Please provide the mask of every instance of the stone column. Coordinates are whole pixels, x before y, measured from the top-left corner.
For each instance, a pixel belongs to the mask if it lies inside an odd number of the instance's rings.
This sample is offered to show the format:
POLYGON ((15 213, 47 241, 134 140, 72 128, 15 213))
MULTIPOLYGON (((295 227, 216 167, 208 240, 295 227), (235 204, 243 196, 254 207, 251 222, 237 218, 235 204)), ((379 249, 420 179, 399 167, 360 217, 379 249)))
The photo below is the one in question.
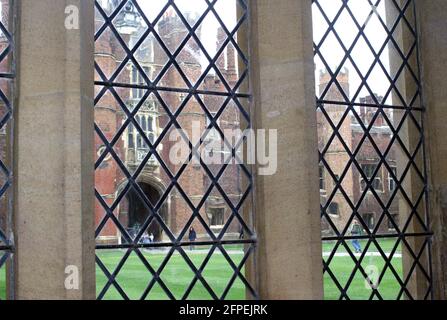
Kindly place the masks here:
MULTIPOLYGON (((240 27, 237 33, 237 42, 242 51, 251 59, 250 54, 250 42, 251 38, 250 25, 250 12, 254 1, 248 1, 249 8, 247 17, 244 23, 240 27)), ((257 278, 256 258, 257 252, 255 249, 254 252, 245 264, 245 276, 251 285, 256 289, 258 285, 257 278)), ((253 231, 255 224, 253 213, 257 214, 250 205, 245 205, 242 210, 242 215, 244 220, 253 231)), ((238 74, 239 78, 241 74, 241 70, 245 70, 245 65, 240 56, 237 55, 238 74)), ((247 189, 249 182, 245 174, 240 173, 241 179, 242 191, 247 189)), ((249 81, 245 81, 240 86, 240 92, 250 92, 250 85, 249 81)), ((236 6, 236 16, 238 21, 240 20, 245 12, 240 6, 236 6)), ((249 151, 247 144, 243 144, 243 159, 248 159, 249 151)), ((242 130, 246 130, 246 123, 241 118, 240 129, 242 130)), ((246 294, 246 299, 252 299, 253 297, 247 287, 246 294)), ((246 106, 249 110, 252 121, 253 121, 253 111, 252 106, 246 106)), ((246 244, 244 247, 245 252, 251 248, 253 244, 246 244)), ((255 175, 254 166, 244 163, 252 170, 252 174, 255 175)), ((249 79, 250 73, 247 78, 249 79)))
MULTIPOLYGON (((406 105, 407 109, 397 109, 398 106, 405 106, 396 91, 391 91, 392 105, 397 107, 393 111, 394 128, 397 128, 402 119, 407 117, 398 133, 399 137, 409 153, 413 155, 418 145, 422 135, 411 118, 411 113, 421 126, 422 124, 423 111, 414 110, 409 114, 409 108, 421 108, 421 98, 417 97, 411 106, 411 102, 417 91, 417 83, 407 67, 401 73, 395 84, 406 105)), ((411 205, 399 191, 394 201, 398 201, 399 215, 399 221, 396 221, 403 232, 404 226, 409 222, 404 234, 420 234, 420 236, 410 236, 404 237, 412 251, 417 256, 427 239, 423 234, 425 230, 422 225, 415 216, 411 217, 412 210, 424 188, 424 182, 418 174, 415 168, 411 166, 406 173, 401 185, 411 203, 411 205)), ((413 267, 415 260, 407 246, 401 241, 402 255, 402 281, 408 280, 406 286, 411 297, 404 293, 403 298, 421 300, 425 298, 428 288, 428 284, 425 276, 419 266, 413 267)), ((407 26, 405 21, 401 19, 393 33, 393 37, 403 54, 408 55, 416 39, 407 26)), ((400 144, 396 141, 393 147, 396 155, 397 173, 398 179, 404 174, 410 159, 400 144)), ((393 79, 403 64, 403 59, 391 41, 388 45, 390 64, 390 74, 393 79)), ((394 3, 386 2, 386 9, 387 24, 389 29, 394 25, 399 13, 394 3)), ((412 0, 404 14, 413 29, 415 28, 414 3, 412 0)), ((423 147, 421 147, 415 157, 414 162, 423 175, 424 173, 424 166, 423 147)), ((417 48, 415 48, 409 57, 408 64, 416 74, 418 69, 417 48)), ((428 250, 426 246, 419 260, 425 271, 429 272, 428 257, 428 250)), ((425 220, 425 203, 423 199, 416 209, 421 218, 425 220)), ((408 1, 399 0, 395 2, 402 8, 408 1)))
POLYGON ((251 1, 252 51, 252 77, 255 105, 255 125, 257 129, 278 129, 277 170, 276 174, 256 177, 256 208, 259 249, 257 263, 257 271, 260 295, 261 299, 323 299, 322 251, 320 221, 318 174, 318 155, 312 29, 311 0, 258 0, 251 1))
MULTIPOLYGON (((94 0, 22 0, 18 3, 20 36, 18 42, 19 61, 18 82, 18 98, 15 143, 15 168, 16 286, 16 299, 95 299, 95 276, 93 210, 94 198, 93 145, 93 104, 94 0), (65 284, 67 266, 73 266, 69 271, 78 270, 79 289, 67 290, 65 284), (66 9, 69 5, 74 11, 68 11, 76 19, 68 21, 73 29, 66 29, 66 9), (79 28, 76 27, 77 9, 79 10, 79 28)), ((75 282, 71 282, 72 288, 77 286, 75 282)))
POLYGON ((446 249, 447 239, 447 144, 444 140, 447 135, 447 91, 445 87, 445 79, 447 72, 447 38, 446 34, 447 26, 447 2, 443 0, 417 0, 417 4, 421 43, 421 51, 425 104, 427 109, 426 118, 426 126, 427 148, 429 158, 430 202, 431 227, 434 233, 433 250, 434 291, 436 299, 447 299, 447 271, 445 267, 447 262, 447 254, 446 249))

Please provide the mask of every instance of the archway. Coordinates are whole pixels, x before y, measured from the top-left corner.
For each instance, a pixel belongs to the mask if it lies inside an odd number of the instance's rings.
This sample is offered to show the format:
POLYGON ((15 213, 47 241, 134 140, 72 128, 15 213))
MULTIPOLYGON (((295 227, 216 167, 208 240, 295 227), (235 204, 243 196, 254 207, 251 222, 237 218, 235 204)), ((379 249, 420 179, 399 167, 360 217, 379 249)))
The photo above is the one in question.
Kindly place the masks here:
MULTIPOLYGON (((148 205, 144 203, 142 196, 132 189, 127 192, 125 199, 125 205, 121 205, 120 212, 120 221, 132 237, 136 235, 136 233, 140 231, 141 226, 146 222, 151 213, 148 205)), ((163 194, 163 189, 156 185, 145 181, 137 182, 146 197, 154 206, 158 203, 163 194)), ((145 231, 146 231, 148 235, 153 234, 155 243, 163 240, 163 230, 157 219, 154 218, 145 231)), ((167 210, 168 206, 164 204, 159 211, 161 217, 167 224, 167 210)))

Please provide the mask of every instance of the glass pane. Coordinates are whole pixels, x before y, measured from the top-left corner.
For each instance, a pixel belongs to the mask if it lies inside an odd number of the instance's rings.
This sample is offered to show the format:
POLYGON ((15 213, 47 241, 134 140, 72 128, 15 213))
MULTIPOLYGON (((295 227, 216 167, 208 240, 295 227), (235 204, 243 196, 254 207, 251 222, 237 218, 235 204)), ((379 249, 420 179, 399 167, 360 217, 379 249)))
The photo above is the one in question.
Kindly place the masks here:
POLYGON ((371 1, 313 0, 313 13, 317 104, 318 144, 321 157, 319 178, 323 245, 325 263, 325 296, 329 299, 425 299, 430 296, 431 279, 428 256, 430 232, 427 219, 427 197, 423 129, 423 112, 417 53, 417 33, 414 14, 414 0, 395 0, 371 1), (367 285, 371 277, 376 277, 375 286, 367 285))
POLYGON ((251 169, 246 162, 237 160, 242 139, 226 133, 250 129, 248 70, 247 42, 238 39, 248 39, 248 8, 245 0, 219 0, 211 3, 204 0, 146 1, 96 0, 96 100, 95 113, 96 187, 97 291, 99 299, 211 299, 230 298, 245 299, 247 295, 257 296, 245 265, 253 256, 253 245, 256 241, 253 225, 251 169), (115 281, 108 281, 113 274, 115 281))

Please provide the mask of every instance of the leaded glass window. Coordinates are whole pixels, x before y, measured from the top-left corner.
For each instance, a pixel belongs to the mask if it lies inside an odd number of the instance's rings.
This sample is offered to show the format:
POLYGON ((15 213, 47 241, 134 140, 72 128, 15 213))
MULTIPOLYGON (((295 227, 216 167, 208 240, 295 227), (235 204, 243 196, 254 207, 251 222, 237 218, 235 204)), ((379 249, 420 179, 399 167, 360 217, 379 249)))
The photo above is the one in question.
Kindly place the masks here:
POLYGON ((96 160, 96 195, 97 291, 99 299, 239 299, 257 297, 253 275, 247 271, 254 254, 256 235, 253 227, 252 182, 251 169, 243 160, 209 164, 206 160, 207 135, 211 132, 213 141, 229 148, 229 154, 237 155, 243 140, 230 142, 223 133, 228 128, 251 129, 248 46, 244 39, 248 39, 248 5, 246 0, 96 0, 95 66, 96 76, 95 122, 96 144, 107 146, 96 160), (172 160, 179 154, 176 147, 187 146, 186 158, 172 160))
POLYGON ((320 163, 327 178, 326 189, 321 195, 321 206, 325 299, 427 299, 432 297, 431 252, 431 234, 427 204, 427 180, 423 129, 425 108, 422 102, 415 1, 411 0, 313 0, 313 20, 320 163), (333 202, 338 202, 339 215, 331 215, 333 202))

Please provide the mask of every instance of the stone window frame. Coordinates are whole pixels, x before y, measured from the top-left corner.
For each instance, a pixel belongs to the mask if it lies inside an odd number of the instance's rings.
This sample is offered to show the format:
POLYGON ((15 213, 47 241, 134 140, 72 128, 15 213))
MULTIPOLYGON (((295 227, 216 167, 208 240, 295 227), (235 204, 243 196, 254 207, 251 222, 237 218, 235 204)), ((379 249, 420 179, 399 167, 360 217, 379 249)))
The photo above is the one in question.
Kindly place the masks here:
MULTIPOLYGON (((16 184, 17 197, 14 202, 18 250, 15 256, 17 280, 15 284, 15 297, 19 299, 95 299, 94 276, 95 270, 94 255, 89 250, 95 242, 90 232, 94 227, 89 214, 93 209, 91 158, 93 154, 91 126, 93 122, 93 89, 84 83, 94 82, 91 72, 93 47, 88 40, 94 27, 92 0, 74 0, 69 2, 79 6, 81 15, 81 28, 67 32, 63 26, 65 1, 29 0, 20 2, 21 41, 18 45, 23 64, 34 67, 20 70, 18 101, 26 100, 17 116, 16 138, 24 143, 14 149, 16 173, 13 182, 30 181, 16 184), (57 187, 64 182, 64 175, 54 176, 50 170, 37 172, 29 168, 59 161, 61 150, 56 153, 43 144, 42 150, 35 150, 35 141, 41 138, 48 141, 58 136, 65 137, 76 153, 70 153, 65 149, 65 171, 69 168, 72 179, 66 179, 65 189, 57 187), (80 290, 67 291, 60 280, 65 278, 63 266, 67 263, 80 266, 80 290), (48 119, 42 118, 35 106, 51 106, 55 113, 65 124, 45 130, 48 119), (54 194, 60 199, 67 199, 64 209, 41 195, 54 194), (61 88, 58 74, 72 74, 74 80, 61 88), (70 227, 72 231, 63 238, 56 238, 59 230, 56 226, 70 227), (41 181, 39 194, 27 192, 36 180, 41 181), (61 256, 54 256, 54 250, 40 250, 50 240, 61 256), (56 52, 64 59, 48 60, 56 52), (49 92, 59 92, 57 99, 51 99, 49 92), (41 236, 34 238, 25 236, 35 231, 41 236), (41 37, 48 40, 47 46, 41 47, 41 37), (44 62, 52 66, 51 72, 43 68, 44 62), (30 274, 29 266, 41 272, 30 274), (45 204, 45 214, 40 217, 41 207, 45 204), (42 77, 53 80, 41 84, 42 77), (34 82, 43 86, 29 87, 34 82), (52 186, 44 181, 53 181, 52 186)), ((251 26, 254 32, 252 44, 256 106, 256 125, 265 128, 283 126, 290 134, 279 138, 279 151, 288 151, 297 158, 287 163, 280 158, 279 175, 270 177, 257 177, 257 218, 260 253, 257 258, 258 273, 253 275, 259 283, 261 299, 322 299, 323 293, 320 230, 319 219, 308 213, 318 211, 318 175, 317 156, 308 156, 317 146, 314 117, 314 104, 311 8, 309 0, 255 0, 251 26), (299 186, 290 185, 288 181, 302 181, 299 186), (279 108, 274 99, 281 102, 279 108)), ((440 52, 447 52, 444 41, 447 9, 441 0, 417 1, 420 8, 424 74, 426 78, 425 86, 430 104, 427 110, 431 125, 427 130, 430 134, 429 146, 433 194, 440 194, 445 180, 445 150, 439 147, 447 134, 443 121, 445 114, 445 90, 431 90, 445 75, 440 52)), ((441 298, 446 296, 443 263, 436 263, 434 268, 439 280, 434 296, 441 298)), ((445 241, 441 220, 435 220, 438 243, 436 257, 442 257, 445 241)), ((430 198, 434 216, 440 218, 445 210, 444 196, 430 198)))

